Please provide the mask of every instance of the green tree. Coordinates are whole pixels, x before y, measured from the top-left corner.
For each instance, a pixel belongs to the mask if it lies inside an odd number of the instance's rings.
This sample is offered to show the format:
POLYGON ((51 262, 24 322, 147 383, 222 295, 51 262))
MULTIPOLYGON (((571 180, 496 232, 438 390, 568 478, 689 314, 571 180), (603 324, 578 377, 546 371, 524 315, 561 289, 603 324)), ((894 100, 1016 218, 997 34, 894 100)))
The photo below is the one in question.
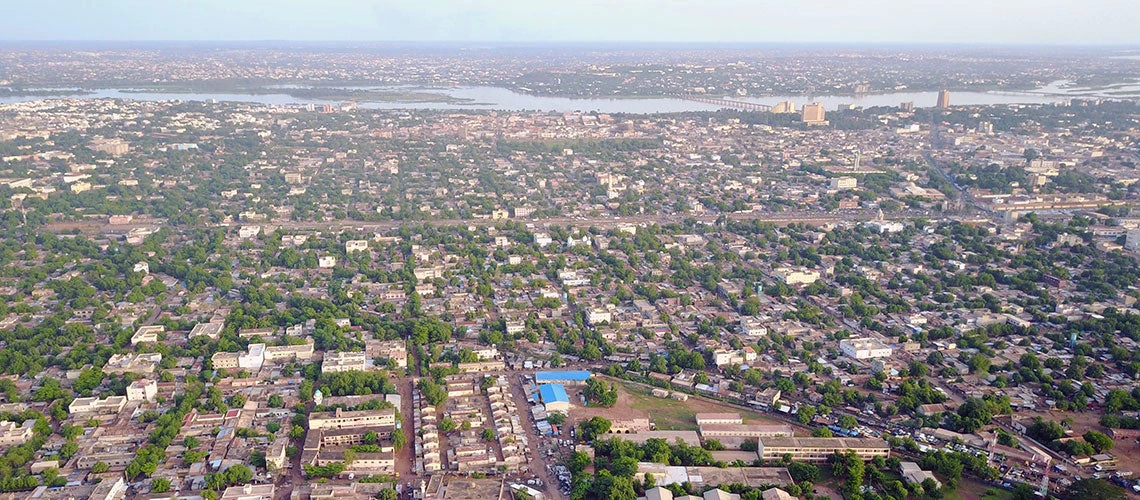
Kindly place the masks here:
POLYGON ((1084 440, 1090 444, 1098 453, 1111 450, 1114 446, 1114 441, 1108 436, 1102 432, 1095 430, 1088 430, 1083 436, 1084 440))
POLYGON ((633 486, 632 480, 628 477, 622 476, 614 476, 611 482, 607 493, 605 497, 609 500, 635 500, 638 498, 633 486))
POLYGON ((151 482, 150 489, 152 493, 164 493, 170 491, 171 485, 171 480, 167 478, 156 478, 151 482))
POLYGON ((439 430, 444 433, 448 433, 454 431, 458 426, 456 422, 452 419, 448 417, 444 417, 440 422, 439 426, 439 430))
POLYGON ((1063 500, 1085 500, 1089 499, 1106 500, 1122 500, 1126 498, 1126 492, 1122 489, 1108 482, 1101 479, 1081 479, 1072 483, 1059 497, 1063 500))
POLYGON ((609 420, 599 416, 595 416, 590 419, 579 424, 579 431, 580 435, 584 441, 589 442, 593 441, 596 437, 606 433, 610 430, 612 424, 609 420))

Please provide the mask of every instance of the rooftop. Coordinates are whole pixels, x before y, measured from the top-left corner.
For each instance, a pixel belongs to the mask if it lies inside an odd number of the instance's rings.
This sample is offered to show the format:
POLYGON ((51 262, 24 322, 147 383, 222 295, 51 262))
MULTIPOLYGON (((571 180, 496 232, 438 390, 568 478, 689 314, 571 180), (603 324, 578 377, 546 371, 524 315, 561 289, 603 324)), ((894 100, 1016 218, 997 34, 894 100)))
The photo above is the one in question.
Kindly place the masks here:
POLYGON ((548 381, 560 381, 569 380, 583 382, 591 377, 591 373, 586 370, 574 370, 572 371, 549 371, 537 372, 535 375, 536 381, 540 383, 548 381))
POLYGON ((569 402, 569 398, 563 386, 559 384, 543 384, 539 386, 539 390, 541 398, 544 403, 557 402, 569 402))

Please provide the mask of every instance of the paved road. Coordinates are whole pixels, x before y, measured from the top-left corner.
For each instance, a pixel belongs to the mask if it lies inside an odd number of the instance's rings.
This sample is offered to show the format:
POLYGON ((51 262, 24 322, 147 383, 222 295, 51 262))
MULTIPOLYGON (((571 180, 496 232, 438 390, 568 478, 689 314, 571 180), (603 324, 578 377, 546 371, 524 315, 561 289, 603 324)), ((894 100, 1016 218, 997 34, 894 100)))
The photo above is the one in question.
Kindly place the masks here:
MULTIPOLYGON (((390 221, 343 220, 315 222, 305 221, 270 221, 260 224, 292 230, 354 230, 382 232, 402 227, 426 224, 437 226, 489 226, 504 222, 515 222, 538 226, 592 226, 608 229, 629 225, 680 223, 690 219, 710 224, 722 219, 747 221, 756 220, 778 224, 802 223, 821 224, 871 220, 877 218, 877 211, 865 210, 846 210, 840 211, 746 212, 719 214, 685 214, 579 217, 556 217, 532 219, 493 220, 489 219, 441 219, 390 221)), ((62 221, 50 223, 44 226, 45 230, 56 232, 67 232, 77 229, 81 231, 94 233, 111 231, 124 233, 133 227, 163 225, 159 222, 149 221, 123 225, 112 225, 97 221, 62 221)), ((937 216, 935 214, 914 210, 888 214, 888 218, 894 220, 904 220, 937 216)), ((241 225, 240 223, 227 223, 226 226, 241 225)))

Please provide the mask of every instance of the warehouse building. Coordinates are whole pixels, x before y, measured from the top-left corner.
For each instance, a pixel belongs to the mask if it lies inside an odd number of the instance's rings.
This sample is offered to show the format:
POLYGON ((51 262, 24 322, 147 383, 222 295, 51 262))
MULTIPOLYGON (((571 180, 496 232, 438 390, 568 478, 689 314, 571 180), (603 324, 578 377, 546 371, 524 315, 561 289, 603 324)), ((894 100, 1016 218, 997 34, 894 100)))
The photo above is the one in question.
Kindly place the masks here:
POLYGON ((570 406, 569 398, 564 388, 561 384, 544 384, 539 386, 540 397, 544 405, 545 411, 549 413, 557 412, 562 413, 568 413, 570 406))
POLYGON ((586 370, 574 370, 572 371, 548 371, 536 372, 535 377, 536 383, 541 384, 579 384, 584 383, 591 377, 591 373, 586 370))

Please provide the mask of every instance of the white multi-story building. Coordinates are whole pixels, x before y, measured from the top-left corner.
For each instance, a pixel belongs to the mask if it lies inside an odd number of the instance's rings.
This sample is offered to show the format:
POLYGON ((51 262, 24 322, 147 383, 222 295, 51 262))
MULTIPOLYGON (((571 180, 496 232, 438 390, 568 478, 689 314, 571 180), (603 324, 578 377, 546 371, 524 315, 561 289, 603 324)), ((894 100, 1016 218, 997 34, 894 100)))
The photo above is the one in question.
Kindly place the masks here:
POLYGON ((0 422, 0 446, 5 446, 20 445, 26 443, 33 435, 33 427, 36 421, 35 419, 29 419, 24 421, 22 425, 9 421, 4 421, 0 422))
POLYGON ((261 227, 256 225, 250 226, 242 226, 239 230, 239 238, 244 239, 251 239, 259 235, 261 231, 261 227))
POLYGON ((338 408, 331 412, 312 412, 309 417, 309 430, 334 429, 346 429, 366 427, 385 426, 395 425, 395 411, 391 409, 348 411, 338 408))
POLYGON ((901 232, 905 229, 905 225, 903 223, 894 221, 872 221, 867 223, 867 226, 871 229, 879 233, 896 233, 901 232))
POLYGON ((214 369, 219 370, 224 369, 226 370, 238 368, 238 359, 241 354, 234 352, 216 352, 211 358, 211 363, 214 369))
POLYGON ((1140 228, 1139 228, 1129 230, 1126 234, 1125 247, 1130 250, 1135 251, 1140 251, 1140 228))
POLYGON ((246 354, 239 355, 237 362, 239 368, 251 370, 260 370, 263 365, 265 360, 266 344, 262 343, 249 344, 246 354))
POLYGON ((324 269, 332 268, 336 266, 337 261, 335 256, 323 256, 318 258, 318 267, 324 269))
POLYGON ((134 380, 128 387, 127 385, 126 394, 127 401, 153 401, 157 395, 157 385, 156 381, 147 379, 134 380))
POLYGON ((857 179, 852 177, 840 177, 831 179, 830 184, 830 188, 833 190, 840 190, 853 189, 857 187, 857 179))
POLYGON ((421 282, 426 279, 434 279, 443 277, 444 271, 441 266, 432 266, 434 267, 414 268, 413 272, 418 282, 421 282))
POLYGON ((164 333, 166 328, 162 325, 146 325, 138 328, 131 339, 131 344, 136 345, 140 343, 149 342, 153 343, 158 341, 159 334, 164 333))
POLYGON ((794 461, 821 462, 826 461, 832 454, 854 451, 857 457, 865 461, 878 457, 888 458, 890 454, 890 448, 886 440, 874 438, 831 438, 761 437, 758 444, 758 455, 761 460, 777 460, 789 454, 794 461))
POLYGON ((590 278, 579 276, 578 272, 574 270, 570 270, 568 271, 559 271, 558 276, 559 281, 565 286, 569 287, 584 286, 590 284, 590 278))
POLYGON ((612 322, 612 313, 607 309, 594 308, 590 310, 587 315, 587 322, 591 325, 596 325, 605 322, 612 322))
POLYGON ((110 357, 102 369, 103 373, 114 374, 122 374, 129 373, 148 374, 153 373, 162 359, 162 353, 149 353, 131 354, 115 354, 110 357))
POLYGON ((854 359, 867 359, 891 357, 893 350, 879 341, 871 338, 852 338, 841 340, 839 346, 841 351, 847 356, 854 359))
POLYGON ((345 248, 347 255, 355 252, 364 251, 368 250, 368 240, 350 240, 345 243, 345 248))
POLYGON ((820 274, 818 271, 801 268, 780 267, 775 272, 776 277, 782 281, 786 285, 791 286, 806 285, 811 284, 820 279, 820 274))
POLYGON ((196 324, 189 334, 187 338, 194 338, 200 336, 206 336, 212 340, 216 340, 220 337, 221 333, 224 328, 224 322, 211 322, 207 323, 200 323, 196 324))
POLYGON ((768 332, 766 327, 763 322, 757 319, 744 317, 740 321, 739 330, 742 335, 751 336, 765 336, 768 332))
POLYGON ((313 357, 314 351, 314 344, 312 339, 307 339, 306 344, 279 346, 270 346, 265 349, 264 357, 265 361, 272 362, 285 362, 295 360, 309 360, 313 357))
POLYGON ((350 371, 364 371, 368 369, 366 352, 328 352, 325 355, 321 368, 323 373, 334 373, 350 371))
POLYGON ((94 414, 110 415, 119 413, 125 406, 127 402, 127 398, 123 396, 112 396, 102 399, 95 397, 76 398, 69 406, 68 411, 71 415, 94 414))

